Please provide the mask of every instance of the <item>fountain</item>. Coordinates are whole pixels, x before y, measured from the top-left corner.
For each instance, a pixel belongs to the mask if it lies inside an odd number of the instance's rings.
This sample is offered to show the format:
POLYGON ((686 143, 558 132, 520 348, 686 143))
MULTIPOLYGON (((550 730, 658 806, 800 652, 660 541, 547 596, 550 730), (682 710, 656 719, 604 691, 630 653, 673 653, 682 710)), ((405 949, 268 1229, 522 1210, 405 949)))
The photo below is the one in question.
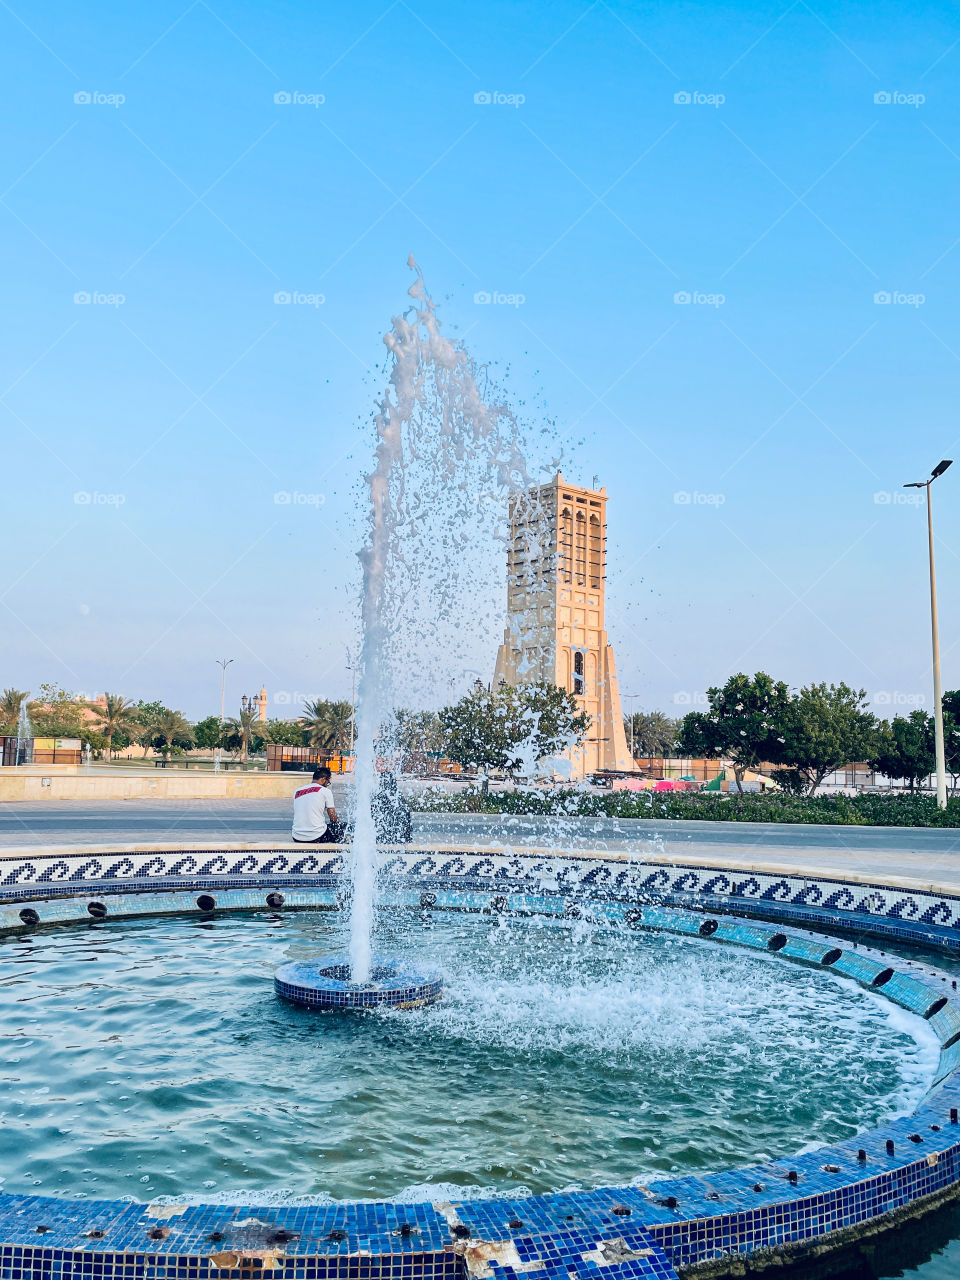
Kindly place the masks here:
MULTIPOLYGON (((383 338, 389 353, 389 382, 374 416, 377 440, 375 470, 367 477, 370 503, 366 544, 360 556, 363 571, 353 827, 350 852, 351 896, 348 973, 339 959, 326 958, 292 982, 277 977, 287 999, 305 990, 305 1003, 355 1007, 384 1002, 373 969, 372 947, 378 854, 372 804, 377 784, 377 758, 395 758, 399 747, 391 724, 401 691, 410 689, 414 654, 429 649, 438 658, 462 630, 468 608, 475 616, 483 577, 475 567, 481 545, 493 548, 503 536, 500 528, 510 493, 528 494, 530 480, 517 422, 499 390, 461 345, 444 335, 420 269, 411 254, 407 264, 417 275, 408 292, 412 304, 383 338), (439 638, 446 627, 447 644, 439 638)), ((443 687, 444 680, 432 669, 428 676, 430 688, 443 687)), ((391 983, 404 978, 391 969, 391 983)), ((390 962, 378 961, 381 974, 390 962)), ((423 990, 434 989, 429 977, 423 990)))
POLYGON ((0 1244, 10 1276, 127 1275, 131 1280, 397 1276, 410 1280, 495 1280, 523 1273, 548 1280, 669 1280, 700 1273, 726 1279, 810 1257, 819 1274, 858 1245, 874 1257, 882 1231, 904 1229, 960 1189, 960 896, 927 877, 906 888, 900 869, 872 872, 764 867, 758 851, 689 858, 657 846, 649 823, 628 823, 615 845, 595 820, 504 819, 472 846, 400 845, 378 855, 369 807, 379 757, 394 758, 393 710, 418 684, 446 691, 452 660, 463 673, 472 637, 492 634, 483 614, 502 579, 495 535, 509 493, 530 486, 514 422, 480 368, 442 334, 418 270, 410 309, 387 334, 390 378, 376 417, 378 446, 363 567, 364 670, 358 767, 362 797, 351 851, 245 843, 32 847, 4 856, 0 941, 4 954, 0 1031, 8 1069, 0 1095, 0 1244), (366 1009, 366 1017, 314 1018, 314 1009, 366 1009))
POLYGON ((32 763, 34 730, 28 713, 26 698, 24 698, 20 705, 17 724, 15 764, 17 765, 32 763))

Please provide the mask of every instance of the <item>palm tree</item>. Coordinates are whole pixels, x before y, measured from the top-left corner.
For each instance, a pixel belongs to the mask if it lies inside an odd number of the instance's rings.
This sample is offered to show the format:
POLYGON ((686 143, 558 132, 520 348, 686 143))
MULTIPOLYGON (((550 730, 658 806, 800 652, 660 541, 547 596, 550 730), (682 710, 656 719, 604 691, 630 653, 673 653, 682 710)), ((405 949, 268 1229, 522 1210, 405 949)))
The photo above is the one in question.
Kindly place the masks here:
POLYGON ((164 759, 169 759, 172 747, 191 748, 194 744, 194 734, 190 724, 180 711, 172 710, 164 710, 149 727, 153 745, 162 752, 164 759))
POLYGON ((349 701, 329 701, 322 698, 305 704, 305 713, 300 722, 309 735, 309 746, 336 753, 341 755, 349 746, 353 709, 349 701))
POLYGON ((228 719, 224 723, 225 733, 228 739, 232 738, 239 741, 240 756, 242 768, 246 769, 252 737, 258 733, 261 728, 258 709, 252 707, 242 709, 238 717, 228 719))
POLYGON ((325 723, 329 703, 323 699, 316 699, 305 703, 304 714, 301 718, 300 722, 303 728, 308 735, 308 745, 312 747, 327 748, 327 735, 325 723))
POLYGON ((674 750, 677 732, 677 722, 659 711, 641 712, 633 713, 632 722, 630 717, 624 717, 625 727, 628 742, 632 741, 635 754, 640 757, 667 757, 674 750))
POLYGON ((138 716, 138 710, 135 704, 121 695, 105 692, 103 705, 92 703, 89 709, 97 715, 99 731, 107 738, 111 753, 113 752, 113 738, 119 733, 133 737, 141 726, 138 716))
POLYGON ((21 691, 11 688, 5 688, 0 695, 0 722, 6 727, 13 729, 17 724, 22 703, 29 697, 29 691, 21 691))
POLYGON ((329 749, 338 754, 342 754, 348 750, 350 740, 351 726, 353 718, 353 707, 349 701, 334 701, 327 704, 327 710, 323 722, 328 735, 329 749))

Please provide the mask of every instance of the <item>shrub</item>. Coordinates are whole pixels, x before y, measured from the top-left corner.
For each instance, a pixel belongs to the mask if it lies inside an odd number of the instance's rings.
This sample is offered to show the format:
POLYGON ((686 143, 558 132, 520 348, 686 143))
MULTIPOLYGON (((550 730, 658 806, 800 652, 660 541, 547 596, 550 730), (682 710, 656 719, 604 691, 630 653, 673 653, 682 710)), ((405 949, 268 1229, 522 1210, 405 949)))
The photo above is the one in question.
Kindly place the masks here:
POLYGON ((478 788, 470 787, 452 794, 431 788, 412 801, 416 810, 434 812, 479 812, 514 815, 635 818, 834 825, 871 825, 891 827, 960 827, 960 797, 951 797, 945 810, 938 810, 934 796, 917 794, 802 796, 784 793, 644 792, 617 791, 601 794, 567 788, 503 791, 482 795, 478 788))

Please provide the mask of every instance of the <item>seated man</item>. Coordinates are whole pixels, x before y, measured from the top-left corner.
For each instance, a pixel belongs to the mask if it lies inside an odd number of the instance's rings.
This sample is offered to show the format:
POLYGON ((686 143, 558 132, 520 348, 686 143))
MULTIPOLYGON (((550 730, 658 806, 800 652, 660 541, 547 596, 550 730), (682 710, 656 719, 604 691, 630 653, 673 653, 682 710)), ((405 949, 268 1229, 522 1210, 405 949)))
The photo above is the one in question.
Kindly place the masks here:
POLYGON ((386 772, 381 775, 379 787, 372 800, 371 808, 378 842, 386 844, 407 843, 412 840, 412 817, 410 807, 398 788, 395 775, 391 772, 386 772))
POLYGON ((308 843, 341 843, 344 832, 344 824, 338 820, 331 788, 331 770, 323 766, 314 770, 312 784, 297 790, 294 795, 294 810, 292 836, 295 842, 308 843))

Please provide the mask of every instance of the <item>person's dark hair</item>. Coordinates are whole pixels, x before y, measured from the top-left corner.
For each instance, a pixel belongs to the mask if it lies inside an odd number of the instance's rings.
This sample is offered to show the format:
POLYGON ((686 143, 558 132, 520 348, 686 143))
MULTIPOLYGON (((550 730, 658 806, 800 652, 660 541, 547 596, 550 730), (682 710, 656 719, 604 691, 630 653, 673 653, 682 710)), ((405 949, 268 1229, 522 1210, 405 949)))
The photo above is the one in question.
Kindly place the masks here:
POLYGON ((319 781, 322 779, 330 780, 331 776, 331 770, 325 766, 319 766, 313 772, 313 781, 319 781))

